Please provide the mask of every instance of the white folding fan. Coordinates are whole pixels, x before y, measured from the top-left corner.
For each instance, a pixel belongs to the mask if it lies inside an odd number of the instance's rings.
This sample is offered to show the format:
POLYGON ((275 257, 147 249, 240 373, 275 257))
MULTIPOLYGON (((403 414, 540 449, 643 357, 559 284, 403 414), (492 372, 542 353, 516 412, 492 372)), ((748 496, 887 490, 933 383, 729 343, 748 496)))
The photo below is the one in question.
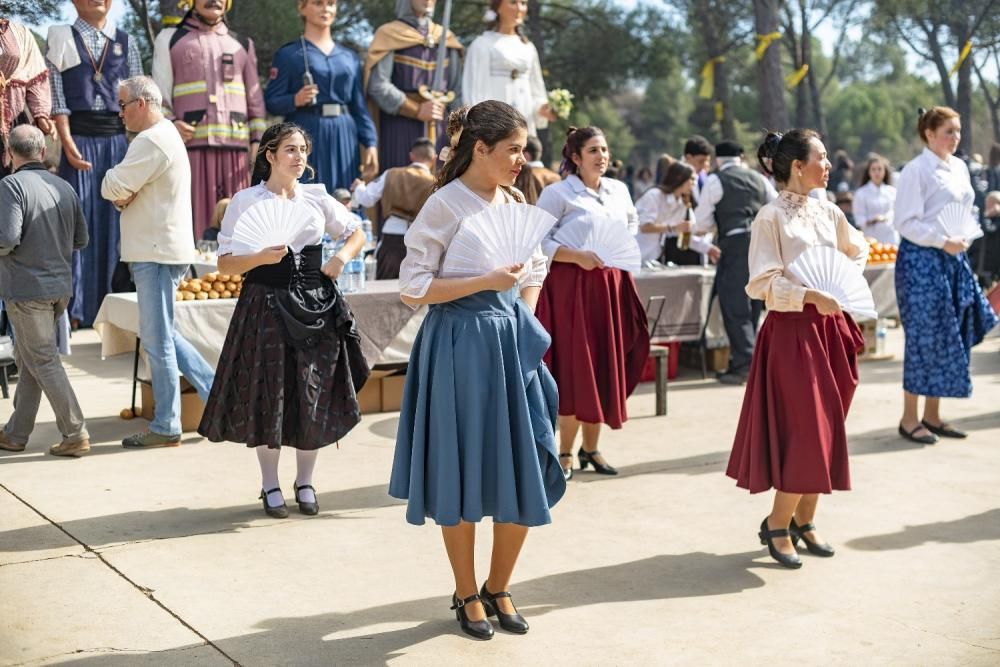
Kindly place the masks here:
POLYGON ((462 221, 448 248, 441 270, 441 274, 481 275, 500 267, 527 263, 545 236, 556 222, 555 218, 540 208, 525 204, 502 204, 487 207, 462 221))
POLYGON ((807 249, 788 266, 788 271, 802 282, 807 287, 825 292, 833 297, 840 305, 842 309, 861 319, 877 319, 877 314, 872 293, 861 269, 845 255, 835 248, 827 246, 818 246, 807 249))
POLYGON ((641 264, 641 252, 634 235, 629 232, 627 226, 604 215, 590 216, 589 222, 578 221, 561 227, 554 236, 554 240, 560 244, 574 249, 590 251, 595 253, 605 265, 634 273, 640 272, 641 264))
MULTIPOLYGON (((231 243, 234 255, 245 255, 252 254, 269 247, 292 244, 313 221, 314 213, 309 207, 300 205, 294 201, 272 197, 253 204, 239 216, 234 227, 231 243)), ((291 246, 293 251, 300 252, 303 248, 291 246)))
POLYGON ((984 235, 983 231, 973 215, 971 203, 954 202, 944 207, 939 215, 948 237, 960 237, 970 242, 984 235))

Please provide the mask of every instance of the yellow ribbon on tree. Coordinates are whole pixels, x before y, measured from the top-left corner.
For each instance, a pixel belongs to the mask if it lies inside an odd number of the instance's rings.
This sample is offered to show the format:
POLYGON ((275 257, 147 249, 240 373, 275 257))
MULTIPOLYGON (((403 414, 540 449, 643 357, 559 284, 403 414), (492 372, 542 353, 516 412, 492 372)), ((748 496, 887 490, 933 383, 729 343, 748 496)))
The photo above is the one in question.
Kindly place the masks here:
POLYGON ((714 89, 714 76, 715 64, 725 62, 725 56, 718 56, 711 59, 704 65, 701 73, 702 83, 699 92, 699 97, 706 99, 711 99, 714 89))
POLYGON ((809 70, 809 64, 804 64, 797 70, 786 77, 785 80, 786 85, 789 90, 796 88, 806 76, 809 70))
POLYGON ((755 61, 761 61, 772 42, 782 37, 782 33, 777 31, 767 34, 756 34, 757 45, 755 51, 755 61))
POLYGON ((724 106, 722 102, 715 102, 714 106, 715 120, 720 123, 724 120, 724 106))
POLYGON ((968 40, 964 45, 960 53, 958 60, 949 72, 949 77, 953 76, 960 68, 971 52, 972 45, 972 41, 968 40))

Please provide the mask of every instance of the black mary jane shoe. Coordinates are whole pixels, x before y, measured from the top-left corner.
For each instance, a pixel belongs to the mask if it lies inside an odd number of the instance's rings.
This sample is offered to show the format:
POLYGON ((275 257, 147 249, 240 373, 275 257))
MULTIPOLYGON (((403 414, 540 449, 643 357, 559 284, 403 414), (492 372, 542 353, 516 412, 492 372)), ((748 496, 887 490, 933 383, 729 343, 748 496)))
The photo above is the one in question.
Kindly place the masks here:
MULTIPOLYGON (((469 620, 464 607, 468 604, 478 601, 483 602, 479 594, 474 594, 464 599, 460 599, 453 593, 451 609, 456 612, 456 618, 460 625, 461 630, 466 634, 478 640, 488 640, 493 638, 494 634, 494 630, 492 625, 488 620, 474 621, 469 620)), ((486 610, 486 606, 484 602, 484 611, 486 610)))
POLYGON ((600 451, 587 452, 581 448, 578 453, 578 457, 581 470, 585 470, 588 464, 592 465, 597 474, 614 476, 618 474, 618 470, 612 466, 604 463, 599 463, 594 457, 600 455, 600 451))
MULTIPOLYGON (((570 467, 562 469, 563 475, 565 481, 570 481, 573 476, 573 469, 571 464, 570 467)), ((572 459, 572 453, 559 453, 560 465, 563 458, 567 458, 572 459)))
POLYGON ((943 423, 939 426, 935 426, 925 420, 921 421, 922 426, 933 434, 937 436, 958 439, 963 439, 967 438, 968 434, 962 431, 953 428, 943 423))
POLYGON ((791 522, 789 530, 793 546, 797 546, 800 539, 805 543, 808 552, 816 556, 825 557, 833 557, 836 551, 827 543, 818 543, 810 541, 805 534, 815 530, 814 524, 810 523, 798 526, 793 518, 791 522))
POLYGON ((898 426, 898 434, 905 439, 915 443, 929 445, 934 444, 938 441, 938 437, 932 433, 928 433, 927 435, 919 436, 915 435, 921 428, 925 428, 929 431, 931 430, 922 423, 912 430, 910 431, 906 431, 901 423, 898 426))
POLYGON ((486 587, 485 581, 479 594, 485 608, 487 617, 495 616, 498 618, 501 628, 509 632, 517 634, 526 634, 530 628, 524 617, 515 609, 515 614, 507 614, 500 611, 500 607, 496 602, 498 598, 511 598, 510 591, 505 591, 497 593, 490 593, 486 587))
POLYGON ((769 530, 766 516, 761 525, 761 529, 759 533, 761 544, 766 544, 768 548, 770 556, 784 567, 792 569, 798 569, 803 565, 797 554, 785 554, 779 551, 772 542, 773 538, 790 537, 790 532, 788 528, 773 530, 769 530))
POLYGON ((275 488, 266 491, 262 489, 259 497, 262 501, 264 510, 267 515, 276 518, 288 518, 289 515, 287 507, 282 496, 282 504, 278 506, 270 506, 267 501, 267 496, 272 493, 277 492, 280 496, 281 494, 280 488, 275 488))
POLYGON ((299 496, 299 491, 303 489, 308 489, 312 490, 315 498, 316 492, 312 485, 305 485, 299 486, 293 483, 293 487, 295 492, 295 496, 300 512, 305 515, 317 515, 319 510, 318 501, 308 502, 302 501, 299 496))

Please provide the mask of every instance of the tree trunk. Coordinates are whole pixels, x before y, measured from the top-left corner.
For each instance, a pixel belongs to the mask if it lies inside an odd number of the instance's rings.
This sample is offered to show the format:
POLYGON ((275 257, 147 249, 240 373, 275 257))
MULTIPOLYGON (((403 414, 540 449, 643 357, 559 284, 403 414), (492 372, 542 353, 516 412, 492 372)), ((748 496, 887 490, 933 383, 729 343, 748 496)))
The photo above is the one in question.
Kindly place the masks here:
MULTIPOLYGON (((790 125, 785 99, 781 65, 780 44, 772 43, 756 66, 758 85, 758 96, 760 119, 765 128, 775 130, 784 130, 790 125)), ((779 30, 778 12, 779 0, 754 0, 755 22, 756 32, 760 35, 766 35, 779 30)))
MULTIPOLYGON (((731 107, 731 101, 729 81, 729 67, 727 62, 722 62, 717 64, 715 68, 714 97, 715 102, 722 105, 722 118, 715 117, 718 121, 722 140, 736 139, 735 124, 731 107)), ((713 115, 715 110, 713 104, 713 115)))
MULTIPOLYGON (((968 56, 958 69, 958 79, 955 98, 955 110, 959 113, 962 126, 962 133, 959 148, 971 153, 973 134, 972 109, 972 58, 968 56)), ((965 24, 953 28, 957 41, 958 52, 960 53, 969 36, 969 29, 965 24)))

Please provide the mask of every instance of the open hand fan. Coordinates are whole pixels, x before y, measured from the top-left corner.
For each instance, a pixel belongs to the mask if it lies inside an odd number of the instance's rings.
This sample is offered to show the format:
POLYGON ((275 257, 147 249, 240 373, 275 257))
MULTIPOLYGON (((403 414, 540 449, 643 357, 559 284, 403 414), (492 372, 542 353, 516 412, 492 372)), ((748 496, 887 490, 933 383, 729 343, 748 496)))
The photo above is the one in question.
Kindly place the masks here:
POLYGON ((806 287, 824 292, 832 296, 840 305, 842 309, 861 319, 877 319, 873 296, 861 269, 845 255, 835 248, 827 246, 816 246, 806 250, 788 266, 788 271, 802 282, 806 287))
POLYGON ((494 206, 489 206, 462 221, 459 229, 451 241, 441 268, 441 274, 456 274, 481 275, 500 267, 527 263, 545 236, 556 222, 555 218, 540 208, 525 204, 502 204, 494 206))
POLYGON ((634 236, 629 233, 627 226, 606 216, 592 216, 588 222, 580 221, 561 227, 554 236, 554 240, 560 244, 574 249, 594 252, 605 265, 634 273, 640 272, 641 264, 641 252, 634 236))
MULTIPOLYGON (((255 203, 240 215, 235 224, 231 242, 234 255, 245 255, 252 254, 269 247, 291 244, 311 224, 314 214, 308 207, 302 206, 291 200, 272 197, 255 203)), ((300 252, 302 248, 292 247, 293 251, 300 252)))
POLYGON ((972 213, 972 203, 953 202, 944 207, 939 215, 948 237, 960 237, 969 242, 985 235, 972 213))

